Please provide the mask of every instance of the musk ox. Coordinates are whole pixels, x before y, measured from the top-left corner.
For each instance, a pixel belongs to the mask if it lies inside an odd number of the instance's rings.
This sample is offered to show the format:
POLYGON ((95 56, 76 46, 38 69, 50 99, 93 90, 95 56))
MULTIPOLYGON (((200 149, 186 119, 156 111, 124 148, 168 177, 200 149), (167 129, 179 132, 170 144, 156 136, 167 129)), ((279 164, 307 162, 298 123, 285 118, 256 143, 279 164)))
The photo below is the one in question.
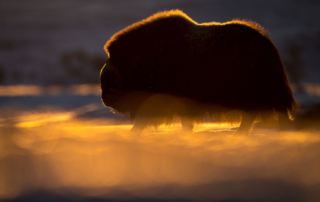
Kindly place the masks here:
POLYGON ((112 108, 119 113, 128 115, 134 122, 133 131, 140 131, 148 125, 158 125, 164 123, 169 123, 176 117, 180 118, 183 129, 192 130, 194 122, 200 122, 206 116, 218 121, 226 120, 230 122, 242 121, 236 133, 248 133, 255 119, 268 120, 273 119, 278 120, 280 127, 284 127, 290 122, 289 117, 293 111, 300 109, 295 100, 277 49, 261 26, 255 22, 238 20, 222 23, 212 22, 199 24, 179 10, 172 10, 158 13, 146 19, 136 23, 114 34, 104 47, 109 57, 100 74, 100 80, 102 92, 102 99, 105 105, 112 108))

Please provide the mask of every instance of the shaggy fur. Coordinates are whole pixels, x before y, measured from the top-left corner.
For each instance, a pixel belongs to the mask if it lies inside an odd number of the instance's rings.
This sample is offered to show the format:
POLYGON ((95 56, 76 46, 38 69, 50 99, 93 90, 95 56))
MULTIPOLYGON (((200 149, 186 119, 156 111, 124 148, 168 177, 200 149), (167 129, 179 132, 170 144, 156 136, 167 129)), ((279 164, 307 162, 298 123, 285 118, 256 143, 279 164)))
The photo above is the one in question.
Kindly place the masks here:
POLYGON ((115 34, 106 44, 104 48, 109 56, 107 63, 101 71, 100 79, 102 91, 102 99, 105 105, 114 109, 120 113, 127 114, 143 128, 146 125, 155 125, 165 122, 169 123, 172 118, 177 116, 190 121, 199 121, 208 114, 218 120, 225 118, 231 122, 238 121, 247 114, 252 114, 253 120, 257 117, 264 119, 282 113, 286 116, 299 108, 295 100, 277 49, 261 26, 254 22, 235 20, 224 23, 215 22, 198 24, 181 11, 175 10, 158 13, 132 25, 115 34))

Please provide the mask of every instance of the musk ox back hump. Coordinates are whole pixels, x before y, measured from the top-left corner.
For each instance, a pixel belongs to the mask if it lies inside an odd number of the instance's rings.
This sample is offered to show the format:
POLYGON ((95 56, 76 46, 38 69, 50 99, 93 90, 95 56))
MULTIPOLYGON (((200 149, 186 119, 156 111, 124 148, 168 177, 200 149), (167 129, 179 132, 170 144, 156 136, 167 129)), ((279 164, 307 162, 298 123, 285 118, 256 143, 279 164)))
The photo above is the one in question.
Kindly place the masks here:
POLYGON ((135 92, 161 93, 190 98, 205 103, 213 104, 230 109, 238 109, 248 111, 281 112, 299 109, 295 101, 283 66, 278 51, 261 26, 252 22, 235 20, 227 23, 215 23, 217 22, 199 24, 180 11, 176 11, 161 12, 147 19, 132 25, 117 33, 106 43, 105 49, 109 56, 108 61, 121 73, 123 80, 122 92, 135 92))

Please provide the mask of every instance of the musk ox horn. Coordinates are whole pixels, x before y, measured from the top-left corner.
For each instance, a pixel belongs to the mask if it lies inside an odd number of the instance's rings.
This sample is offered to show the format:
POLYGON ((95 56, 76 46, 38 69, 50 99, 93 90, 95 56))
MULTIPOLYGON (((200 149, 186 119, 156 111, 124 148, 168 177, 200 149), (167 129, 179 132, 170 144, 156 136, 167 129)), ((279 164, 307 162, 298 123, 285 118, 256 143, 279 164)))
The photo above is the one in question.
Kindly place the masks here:
POLYGON ((113 92, 115 92, 121 90, 123 86, 123 79, 122 75, 118 69, 113 65, 110 63, 109 58, 103 67, 100 73, 100 80, 101 88, 103 91, 107 90, 113 92))

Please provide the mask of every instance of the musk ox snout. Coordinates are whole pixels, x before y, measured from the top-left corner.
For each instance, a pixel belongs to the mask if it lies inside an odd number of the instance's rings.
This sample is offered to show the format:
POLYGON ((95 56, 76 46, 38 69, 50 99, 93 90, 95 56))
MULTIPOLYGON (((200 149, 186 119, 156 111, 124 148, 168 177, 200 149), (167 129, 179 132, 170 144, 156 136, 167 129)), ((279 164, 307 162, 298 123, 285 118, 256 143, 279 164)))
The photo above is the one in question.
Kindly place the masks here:
POLYGON ((106 63, 104 66, 101 71, 100 75, 100 79, 101 89, 103 93, 103 94, 109 92, 116 92, 121 90, 123 86, 123 79, 121 74, 118 69, 117 69, 111 64, 109 60, 108 59, 106 63))
POLYGON ((120 92, 120 95, 123 88, 123 77, 119 70, 114 67, 115 66, 110 63, 109 58, 106 63, 103 67, 100 73, 100 82, 102 94, 102 99, 103 103, 107 106, 109 106, 113 104, 117 101, 117 97, 120 92))

